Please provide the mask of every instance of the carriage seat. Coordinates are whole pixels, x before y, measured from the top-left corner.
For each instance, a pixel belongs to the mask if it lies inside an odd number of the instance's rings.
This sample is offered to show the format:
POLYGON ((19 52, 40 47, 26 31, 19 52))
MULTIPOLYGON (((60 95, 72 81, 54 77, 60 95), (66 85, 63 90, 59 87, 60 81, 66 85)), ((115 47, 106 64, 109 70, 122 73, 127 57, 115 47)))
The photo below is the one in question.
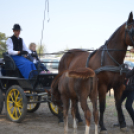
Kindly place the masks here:
POLYGON ((4 54, 3 52, 3 57, 5 62, 4 69, 7 70, 16 70, 17 68, 15 63, 11 56, 6 52, 4 54))
POLYGON ((4 59, 2 58, 0 58, 0 65, 3 64, 4 64, 4 59))
POLYGON ((22 77, 22 74, 21 76, 20 72, 17 67, 14 61, 10 55, 6 52, 4 54, 3 52, 3 57, 5 62, 4 66, 4 70, 6 70, 6 74, 9 76, 16 77, 22 77))

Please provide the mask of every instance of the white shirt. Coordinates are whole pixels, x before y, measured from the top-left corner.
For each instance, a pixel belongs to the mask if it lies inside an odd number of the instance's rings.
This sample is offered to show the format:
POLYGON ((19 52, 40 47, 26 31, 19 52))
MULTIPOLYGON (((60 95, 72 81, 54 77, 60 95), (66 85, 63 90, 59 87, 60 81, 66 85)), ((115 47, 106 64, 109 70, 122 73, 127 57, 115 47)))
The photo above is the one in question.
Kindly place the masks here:
POLYGON ((38 61, 36 58, 33 58, 33 62, 35 65, 38 61))
MULTIPOLYGON (((14 51, 13 48, 13 43, 11 38, 8 38, 6 42, 8 54, 13 55, 18 55, 18 51, 14 51)), ((28 53, 32 53, 31 52, 27 47, 24 42, 22 38, 22 49, 23 51, 27 51, 28 53)), ((18 37, 18 39, 19 39, 19 38, 18 37)))

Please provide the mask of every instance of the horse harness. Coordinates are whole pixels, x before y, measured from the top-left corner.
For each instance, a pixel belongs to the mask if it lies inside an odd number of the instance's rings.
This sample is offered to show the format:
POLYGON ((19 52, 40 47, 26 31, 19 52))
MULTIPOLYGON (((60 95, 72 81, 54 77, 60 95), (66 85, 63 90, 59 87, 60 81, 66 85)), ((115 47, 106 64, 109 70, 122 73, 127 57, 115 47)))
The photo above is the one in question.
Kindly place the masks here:
MULTIPOLYGON (((95 70, 96 75, 97 74, 103 71, 119 72, 120 72, 120 75, 122 75, 122 74, 127 72, 128 70, 128 65, 124 64, 119 64, 112 56, 109 52, 108 48, 107 47, 108 42, 106 40, 106 43, 102 46, 102 50, 99 51, 103 51, 101 53, 101 67, 95 70), (117 66, 111 65, 102 66, 104 65, 104 61, 105 51, 106 51, 108 55, 117 66)), ((134 29, 133 24, 134 26, 134 20, 133 22, 128 24, 128 22, 126 22, 125 31, 125 36, 124 40, 126 45, 126 36, 128 32, 129 38, 130 38, 134 48, 134 42, 133 38, 134 34, 134 29), (130 29, 128 29, 128 25, 129 26, 132 25, 132 28, 130 29)), ((89 55, 87 59, 86 66, 87 68, 89 64, 89 61, 93 55, 98 51, 96 50, 94 51, 93 52, 89 54, 89 55)), ((117 50, 120 51, 127 51, 125 50, 117 50)))

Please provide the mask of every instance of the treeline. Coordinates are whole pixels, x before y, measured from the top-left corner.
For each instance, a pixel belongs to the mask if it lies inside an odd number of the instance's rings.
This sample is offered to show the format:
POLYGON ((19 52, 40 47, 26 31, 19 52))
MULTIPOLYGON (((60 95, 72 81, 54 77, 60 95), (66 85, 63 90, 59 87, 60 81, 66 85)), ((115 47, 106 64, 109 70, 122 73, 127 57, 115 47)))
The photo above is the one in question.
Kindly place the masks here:
POLYGON ((2 57, 2 53, 6 51, 6 42, 7 38, 5 34, 6 33, 1 33, 0 31, 0 57, 2 57))

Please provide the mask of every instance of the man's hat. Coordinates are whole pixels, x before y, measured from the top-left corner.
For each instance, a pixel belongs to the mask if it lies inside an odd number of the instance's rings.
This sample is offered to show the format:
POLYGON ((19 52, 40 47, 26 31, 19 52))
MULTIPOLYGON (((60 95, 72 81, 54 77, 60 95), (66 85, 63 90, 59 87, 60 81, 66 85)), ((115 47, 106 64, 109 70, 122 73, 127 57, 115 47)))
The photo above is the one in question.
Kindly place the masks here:
POLYGON ((19 24, 14 24, 13 28, 11 29, 16 30, 22 30, 19 24))

